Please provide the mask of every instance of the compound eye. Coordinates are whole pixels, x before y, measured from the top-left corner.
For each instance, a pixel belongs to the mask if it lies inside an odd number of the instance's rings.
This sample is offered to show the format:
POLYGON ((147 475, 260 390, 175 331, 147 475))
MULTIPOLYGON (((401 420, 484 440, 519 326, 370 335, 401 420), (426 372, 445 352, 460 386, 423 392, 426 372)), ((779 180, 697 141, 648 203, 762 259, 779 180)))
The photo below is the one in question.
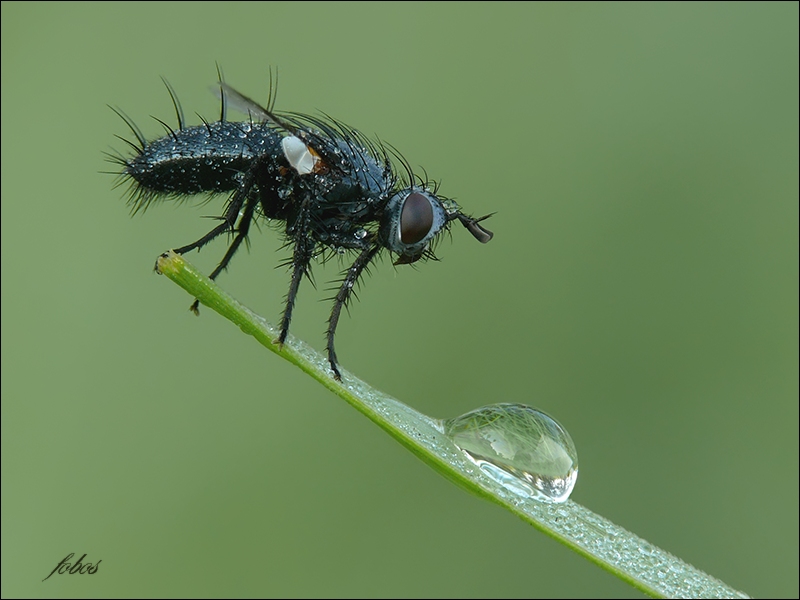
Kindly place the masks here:
POLYGON ((414 244, 425 238, 430 232, 434 223, 434 215, 433 208, 429 199, 425 196, 419 193, 412 193, 406 199, 403 205, 400 220, 400 240, 405 244, 414 244))
POLYGON ((380 242, 384 247, 400 256, 398 264, 406 264, 417 260, 422 257, 436 235, 448 225, 448 215, 440 200, 434 195, 426 190, 417 188, 407 188, 396 193, 388 200, 381 218, 381 225, 378 233, 380 242))

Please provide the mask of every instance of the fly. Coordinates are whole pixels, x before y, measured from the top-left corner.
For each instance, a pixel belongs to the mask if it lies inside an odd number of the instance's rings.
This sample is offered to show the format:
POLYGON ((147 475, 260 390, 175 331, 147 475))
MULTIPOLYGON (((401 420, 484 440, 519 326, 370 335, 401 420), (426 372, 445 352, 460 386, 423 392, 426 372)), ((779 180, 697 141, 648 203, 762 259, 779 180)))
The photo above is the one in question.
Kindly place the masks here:
MULTIPOLYGON (((163 124, 168 134, 150 142, 124 113, 113 108, 135 134, 136 142, 123 139, 133 150, 133 156, 115 155, 110 159, 121 166, 122 181, 130 182, 129 201, 133 213, 145 210, 152 202, 202 193, 229 193, 229 198, 217 225, 200 239, 174 250, 178 255, 201 248, 222 234, 232 234, 231 244, 209 278, 214 279, 227 267, 240 245, 246 241, 253 221, 264 218, 283 222, 286 245, 292 248, 292 258, 285 263, 292 272, 277 343, 283 344, 287 337, 300 284, 304 278, 310 278, 311 260, 335 253, 351 252, 356 258, 344 274, 334 298, 327 328, 327 355, 334 378, 341 380, 334 342, 341 311, 352 298, 354 285, 383 249, 392 253, 395 265, 411 264, 423 259, 435 259, 433 249, 438 238, 457 220, 479 241, 486 244, 494 235, 480 224, 490 214, 477 219, 463 213, 456 202, 439 194, 437 184, 413 173, 407 161, 390 146, 370 139, 334 118, 274 111, 275 87, 270 77, 270 96, 263 107, 219 79, 220 120, 188 127, 173 88, 165 81, 177 115, 177 130, 163 124), (240 122, 227 120, 228 103, 249 114, 249 120, 240 122)), ((200 301, 195 300, 191 309, 197 314, 200 301)))

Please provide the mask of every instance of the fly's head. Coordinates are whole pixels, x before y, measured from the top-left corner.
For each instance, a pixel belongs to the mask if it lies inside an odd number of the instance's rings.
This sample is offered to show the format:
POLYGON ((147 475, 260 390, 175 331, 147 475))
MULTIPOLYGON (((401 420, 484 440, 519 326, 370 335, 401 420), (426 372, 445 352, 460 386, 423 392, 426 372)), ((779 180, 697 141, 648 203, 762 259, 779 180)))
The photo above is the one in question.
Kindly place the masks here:
POLYGON ((394 264, 411 264, 424 257, 433 257, 431 247, 437 236, 448 228, 450 221, 458 220, 480 243, 486 243, 492 239, 493 234, 479 223, 491 215, 475 219, 462 213, 458 205, 452 200, 440 197, 426 188, 413 186, 400 190, 391 196, 383 212, 379 233, 379 238, 382 245, 398 256, 394 264))

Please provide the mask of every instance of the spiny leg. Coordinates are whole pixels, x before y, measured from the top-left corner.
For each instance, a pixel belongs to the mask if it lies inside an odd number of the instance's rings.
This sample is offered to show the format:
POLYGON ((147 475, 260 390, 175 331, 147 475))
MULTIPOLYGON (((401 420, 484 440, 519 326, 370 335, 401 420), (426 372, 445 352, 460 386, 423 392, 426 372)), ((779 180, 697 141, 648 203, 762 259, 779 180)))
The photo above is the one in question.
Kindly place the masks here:
MULTIPOLYGON (((241 219, 240 217, 237 233, 222 260, 210 275, 209 278, 213 281, 226 268, 241 244, 247 237, 254 213, 258 204, 258 199, 252 196, 247 200, 241 219)), ((190 308, 192 312, 199 315, 199 299, 196 299, 190 308)))
POLYGON ((199 249, 223 233, 233 230, 240 211, 242 207, 248 199, 255 184, 257 174, 261 165, 256 161, 247 171, 244 178, 239 187, 234 193, 222 217, 222 222, 199 240, 173 251, 180 255, 195 249, 199 249))
MULTIPOLYGON (((251 194, 254 184, 257 165, 253 165, 246 174, 240 186, 234 193, 221 219, 221 223, 204 236, 192 243, 174 250, 176 254, 182 255, 194 249, 199 249, 223 233, 233 230, 242 207, 246 202, 244 218, 240 221, 239 234, 235 238, 223 259, 210 278, 213 279, 225 268, 241 243, 246 237, 257 202, 255 198, 251 198, 251 194)), ((199 302, 197 298, 190 308, 194 314, 199 315, 199 302)))
POLYGON ((278 343, 282 345, 286 341, 292 316, 294 306, 301 281, 304 276, 309 276, 309 265, 314 253, 316 243, 308 236, 303 236, 296 240, 292 260, 292 277, 286 300, 286 305, 281 322, 281 330, 278 343))
POLYGON ((214 239, 225 232, 233 229, 239 214, 241 208, 245 202, 247 194, 237 190, 225 211, 220 224, 195 242, 174 250, 176 254, 182 255, 192 250, 201 248, 214 239))
POLYGON ((374 245, 364 249, 359 255, 349 269, 334 299, 334 303, 329 320, 327 332, 327 349, 329 362, 336 381, 341 381, 341 375, 338 368, 334 344, 335 335, 342 308, 346 306, 353 291, 354 286, 360 276, 380 249, 380 245, 374 245))
POLYGON ((237 234, 222 260, 208 278, 214 280, 222 271, 226 269, 229 263, 241 244, 247 237, 254 213, 259 201, 255 198, 251 198, 246 204, 237 230, 237 234))

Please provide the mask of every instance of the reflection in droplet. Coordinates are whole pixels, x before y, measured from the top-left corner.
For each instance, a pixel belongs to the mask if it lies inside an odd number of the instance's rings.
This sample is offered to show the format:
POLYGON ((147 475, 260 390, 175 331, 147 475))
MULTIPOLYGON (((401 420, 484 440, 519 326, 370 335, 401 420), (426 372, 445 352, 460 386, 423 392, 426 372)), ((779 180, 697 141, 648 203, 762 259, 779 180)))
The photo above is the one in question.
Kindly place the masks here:
POLYGON ((545 413, 526 405, 504 403, 482 407, 455 418, 443 421, 444 431, 465 454, 488 475, 507 489, 518 495, 556 503, 566 501, 572 491, 578 475, 577 454, 571 437, 561 425, 545 413))

